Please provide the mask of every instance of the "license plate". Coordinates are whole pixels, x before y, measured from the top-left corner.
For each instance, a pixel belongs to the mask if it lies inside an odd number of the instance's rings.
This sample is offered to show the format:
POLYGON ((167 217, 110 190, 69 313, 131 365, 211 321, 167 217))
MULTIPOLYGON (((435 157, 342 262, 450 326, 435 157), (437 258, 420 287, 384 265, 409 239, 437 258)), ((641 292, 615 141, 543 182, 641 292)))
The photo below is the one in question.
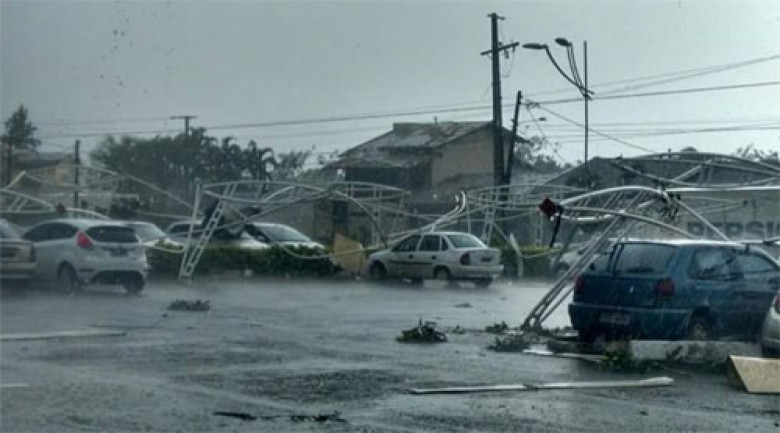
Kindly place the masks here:
POLYGON ((116 248, 118 249, 113 249, 109 250, 112 257, 120 257, 127 256, 128 254, 128 250, 120 248, 116 248))
POLYGON ((630 321, 630 317, 626 314, 618 313, 602 313, 600 317, 600 323, 606 323, 616 325, 628 325, 630 321))

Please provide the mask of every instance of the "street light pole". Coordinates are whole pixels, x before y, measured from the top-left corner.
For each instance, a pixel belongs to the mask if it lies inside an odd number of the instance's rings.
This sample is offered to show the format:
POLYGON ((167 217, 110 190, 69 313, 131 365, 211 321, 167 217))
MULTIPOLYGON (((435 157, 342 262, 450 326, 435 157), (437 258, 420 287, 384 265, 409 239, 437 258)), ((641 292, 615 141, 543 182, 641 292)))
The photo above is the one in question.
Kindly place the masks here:
POLYGON ((566 48, 568 60, 571 72, 571 77, 564 72, 551 53, 547 44, 533 43, 529 43, 523 44, 523 48, 535 50, 544 50, 555 68, 564 78, 578 89, 584 100, 584 122, 585 126, 584 147, 584 163, 587 170, 588 158, 589 132, 589 101, 593 92, 588 88, 587 53, 587 42, 583 41, 584 80, 581 79, 579 73, 576 63, 576 58, 573 51, 572 43, 565 38, 559 37, 554 40, 559 45, 566 48))
MULTIPOLYGON (((584 123, 585 127, 584 150, 584 163, 587 169, 588 160, 589 138, 589 104, 590 98, 587 93, 587 92, 583 93, 584 105, 584 123)), ((584 75, 584 86, 587 91, 588 88, 588 71, 587 48, 587 41, 583 41, 583 53, 584 75)))

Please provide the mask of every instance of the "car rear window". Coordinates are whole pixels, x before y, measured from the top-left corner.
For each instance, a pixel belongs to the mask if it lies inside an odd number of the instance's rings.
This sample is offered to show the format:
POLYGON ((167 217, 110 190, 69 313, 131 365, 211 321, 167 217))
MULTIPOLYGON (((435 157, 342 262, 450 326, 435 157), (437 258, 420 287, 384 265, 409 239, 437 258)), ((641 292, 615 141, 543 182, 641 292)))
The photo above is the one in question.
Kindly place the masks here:
POLYGON ((668 245, 654 244, 625 244, 622 249, 615 265, 615 271, 624 274, 649 275, 656 275, 664 273, 676 251, 676 247, 668 245))
POLYGON ((134 230, 128 227, 114 226, 95 226, 86 230, 86 234, 92 239, 99 242, 130 243, 137 243, 138 239, 134 230))
POLYGON ((485 245, 477 238, 471 235, 465 234, 449 234, 447 236, 455 248, 485 248, 485 245))

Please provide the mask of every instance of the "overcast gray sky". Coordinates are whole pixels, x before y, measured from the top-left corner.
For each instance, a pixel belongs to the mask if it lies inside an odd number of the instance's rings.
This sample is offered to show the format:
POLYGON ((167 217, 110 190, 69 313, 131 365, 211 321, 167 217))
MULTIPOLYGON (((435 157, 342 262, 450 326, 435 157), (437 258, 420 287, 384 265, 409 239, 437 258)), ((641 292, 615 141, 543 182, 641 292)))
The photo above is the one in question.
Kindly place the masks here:
MULTIPOLYGON (((106 1, 1 1, 0 16, 2 63, 1 113, 4 120, 22 103, 27 106, 47 149, 70 149, 76 137, 92 146, 103 133, 173 131, 184 125, 168 116, 183 114, 198 115, 192 125, 208 127, 214 136, 236 135, 243 144, 251 138, 280 152, 316 148, 316 153, 347 149, 389 129, 394 121, 490 120, 490 60, 478 53, 490 48, 489 13, 494 11, 507 18, 501 24, 502 41, 550 43, 554 54, 566 66, 565 51, 552 41, 560 35, 574 42, 582 72, 582 40, 588 40, 588 76, 596 97, 744 85, 752 87, 594 100, 590 105, 592 129, 622 139, 622 143, 591 133, 591 156, 637 155, 645 152, 629 145, 660 152, 692 145, 701 150, 728 152, 751 143, 764 150, 780 149, 780 0, 612 0, 482 2, 478 1, 106 1), (275 126, 268 123, 336 117, 350 120, 275 126), (687 78, 680 72, 701 72, 687 78), (368 114, 388 115, 355 119, 368 114)), ((576 89, 559 76, 542 52, 520 49, 503 62, 504 121, 509 127, 515 91, 543 104, 521 114, 527 134, 543 134, 561 145, 560 156, 571 163, 583 157, 582 129, 557 115, 582 123, 583 102, 553 103, 578 96, 576 89), (538 126, 529 119, 546 117, 538 126)))

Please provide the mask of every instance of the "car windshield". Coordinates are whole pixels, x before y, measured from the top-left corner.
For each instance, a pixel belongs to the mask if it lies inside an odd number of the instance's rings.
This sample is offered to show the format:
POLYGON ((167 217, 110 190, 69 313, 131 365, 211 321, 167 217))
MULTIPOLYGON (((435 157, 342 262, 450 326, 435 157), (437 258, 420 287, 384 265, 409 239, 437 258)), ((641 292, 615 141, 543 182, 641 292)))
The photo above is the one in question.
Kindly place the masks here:
POLYGON ((127 225, 132 228, 142 241, 160 239, 166 237, 166 234, 160 229, 156 226, 152 224, 134 223, 128 223, 127 225))
POLYGON ((275 226, 260 226, 259 228, 273 240, 279 242, 310 242, 311 240, 306 236, 293 228, 279 225, 279 226, 273 225, 275 226))
POLYGON ((456 249, 465 248, 486 248, 485 244, 475 236, 468 234, 448 234, 447 237, 456 249))

